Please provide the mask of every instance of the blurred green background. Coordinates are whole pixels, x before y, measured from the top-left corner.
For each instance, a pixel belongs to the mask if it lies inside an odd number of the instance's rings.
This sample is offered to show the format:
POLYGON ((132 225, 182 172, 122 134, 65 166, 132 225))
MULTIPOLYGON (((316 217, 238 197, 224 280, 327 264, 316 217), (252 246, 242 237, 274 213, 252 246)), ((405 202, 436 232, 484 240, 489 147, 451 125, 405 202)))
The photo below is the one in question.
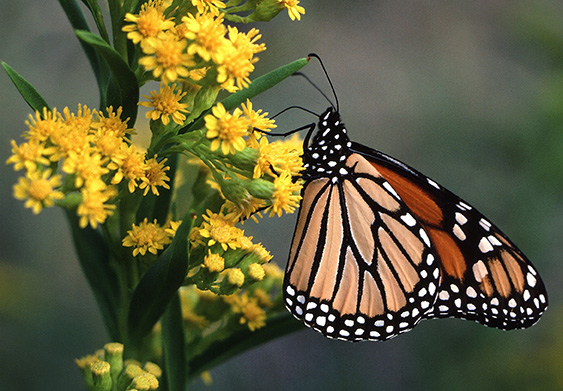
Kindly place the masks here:
MULTIPOLYGON (((563 241, 563 4, 559 1, 450 1, 358 2, 302 0, 307 12, 300 22, 291 22, 285 13, 270 23, 257 25, 268 48, 257 65, 255 77, 312 51, 322 56, 336 88, 343 118, 353 138, 407 162, 470 202, 504 230, 535 264, 548 288, 550 307, 538 325, 526 331, 504 332, 457 320, 426 321, 412 332, 384 343, 348 343, 328 340, 310 330, 295 333, 237 357, 211 371, 215 390, 451 390, 563 390, 563 270, 561 266, 563 241)), ((62 212, 52 208, 35 217, 12 197, 12 187, 18 177, 11 168, 0 164, 2 178, 0 220, 0 390, 81 390, 83 382, 72 359, 88 354, 108 342, 97 307, 77 263, 62 212)), ((57 1, 0 0, 0 57, 34 84, 52 106, 74 110, 79 102, 95 108, 98 98, 92 72, 57 1)), ((10 154, 10 139, 19 139, 30 111, 4 73, 0 73, 0 117, 2 121, 0 159, 3 163, 10 154)), ((253 104, 273 113, 295 104, 320 112, 327 104, 302 78, 292 78, 256 99, 253 104)), ((266 245, 282 268, 285 264, 296 216, 245 224, 244 229, 266 245)), ((313 120, 303 113, 291 112, 278 119, 279 129, 291 129, 313 120)), ((320 68, 313 62, 304 69, 325 91, 329 91, 320 68)), ((191 389, 209 389, 198 380, 191 389)))

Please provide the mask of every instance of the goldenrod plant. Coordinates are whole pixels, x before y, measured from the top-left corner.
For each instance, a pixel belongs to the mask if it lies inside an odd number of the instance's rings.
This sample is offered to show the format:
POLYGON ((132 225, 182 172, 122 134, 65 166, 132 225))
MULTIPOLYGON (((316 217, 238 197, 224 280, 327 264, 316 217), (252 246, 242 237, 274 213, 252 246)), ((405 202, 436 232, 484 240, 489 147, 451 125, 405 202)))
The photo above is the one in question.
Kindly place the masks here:
POLYGON ((13 194, 36 214, 55 205, 66 213, 80 264, 97 300, 110 340, 101 350, 76 360, 89 390, 183 390, 195 376, 209 377, 207 370, 236 354, 301 327, 282 307, 280 287, 283 273, 271 260, 272 256, 257 240, 246 235, 241 222, 261 217, 261 213, 276 216, 294 212, 300 200, 301 143, 295 137, 271 142, 264 135, 276 126, 266 112, 253 106, 251 99, 302 68, 308 59, 299 59, 253 80, 251 76, 260 52, 267 50, 259 31, 251 26, 243 31, 232 24, 268 21, 285 9, 292 20, 298 20, 305 12, 297 0, 148 0, 108 0, 109 23, 96 1, 84 1, 97 30, 91 30, 76 0, 59 0, 88 58, 97 81, 100 100, 98 109, 79 104, 76 109, 52 107, 29 82, 4 62, 2 66, 33 111, 21 140, 12 142, 12 154, 6 162, 22 173, 13 194), (149 146, 143 146, 137 141, 135 125, 139 105, 150 109, 145 113, 151 133, 149 146), (139 95, 142 86, 155 88, 146 95, 139 95))

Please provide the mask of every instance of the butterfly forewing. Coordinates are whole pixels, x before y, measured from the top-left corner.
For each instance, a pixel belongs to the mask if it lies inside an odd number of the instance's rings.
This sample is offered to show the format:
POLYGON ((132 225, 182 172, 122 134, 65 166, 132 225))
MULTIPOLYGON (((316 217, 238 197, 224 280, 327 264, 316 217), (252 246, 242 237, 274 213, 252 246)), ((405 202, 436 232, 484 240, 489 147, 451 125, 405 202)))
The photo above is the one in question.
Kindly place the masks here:
POLYGON ((350 340, 385 340, 414 327, 432 307, 436 298, 440 275, 440 271, 427 234, 395 191, 368 161, 358 154, 350 154, 338 176, 315 178, 305 186, 296 231, 292 245, 284 285, 284 296, 287 308, 306 324, 329 337, 350 340))
POLYGON ((472 206, 421 173, 386 155, 356 144, 352 149, 358 149, 392 185, 425 228, 433 244, 441 265, 442 277, 436 303, 432 310, 425 314, 425 318, 452 317, 473 320, 485 325, 502 329, 526 328, 537 322, 547 307, 547 296, 545 288, 535 268, 519 249, 494 225, 472 206))

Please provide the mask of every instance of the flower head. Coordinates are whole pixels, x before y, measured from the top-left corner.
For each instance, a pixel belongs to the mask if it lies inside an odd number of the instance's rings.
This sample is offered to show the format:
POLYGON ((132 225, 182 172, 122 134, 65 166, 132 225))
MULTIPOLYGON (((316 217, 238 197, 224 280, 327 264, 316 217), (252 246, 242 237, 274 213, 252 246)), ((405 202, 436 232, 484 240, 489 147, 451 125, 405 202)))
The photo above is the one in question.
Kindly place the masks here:
POLYGON ((155 121, 160 119, 164 125, 168 125, 171 116, 173 121, 181 126, 186 119, 184 113, 188 112, 187 107, 189 106, 185 103, 180 103, 180 101, 186 94, 186 92, 179 91, 175 93, 176 84, 169 86, 161 82, 159 92, 153 91, 150 92, 150 97, 144 95, 142 96, 150 100, 149 102, 139 102, 140 107, 141 106, 153 108, 146 113, 146 118, 149 118, 155 121))
POLYGON ((264 310, 259 306, 257 297, 249 297, 246 291, 244 294, 231 296, 228 300, 232 307, 234 313, 241 313, 240 324, 247 324, 248 328, 252 331, 265 326, 266 315, 264 310))
POLYGON ((115 197, 117 193, 114 187, 109 186, 103 189, 90 190, 86 188, 81 190, 82 200, 77 209, 77 214, 79 218, 79 227, 84 228, 88 225, 95 229, 97 228, 98 224, 102 224, 106 222, 107 217, 112 215, 116 205, 107 202, 115 197))
POLYGON ((139 183, 145 176, 145 172, 148 167, 145 162, 144 155, 133 145, 128 146, 127 144, 123 143, 120 148, 119 152, 112 158, 112 162, 108 165, 108 169, 117 170, 111 181, 112 184, 119 184, 124 179, 128 179, 128 188, 131 193, 134 192, 139 183))
POLYGON ((301 14, 305 14, 305 9, 301 6, 297 5, 299 4, 299 0, 278 0, 282 6, 288 10, 288 14, 289 16, 292 21, 296 20, 300 20, 301 16, 301 14))
POLYGON ((123 27, 122 30, 127 33, 127 38, 133 41, 134 45, 144 41, 155 39, 165 31, 175 27, 172 18, 166 19, 164 13, 166 6, 162 0, 150 0, 142 5, 141 9, 138 15, 127 13, 125 16, 125 21, 133 23, 123 27))
POLYGON ((239 238, 245 233, 240 229, 233 226, 235 222, 232 215, 226 215, 214 213, 208 210, 206 215, 203 216, 204 221, 197 232, 202 241, 206 239, 208 247, 210 247, 218 243, 225 252, 228 248, 235 249, 240 247, 239 238))
POLYGON ((226 29, 223 23, 223 14, 215 15, 211 13, 195 15, 189 14, 181 19, 186 27, 185 37, 190 41, 187 52, 191 55, 198 55, 203 61, 207 62, 212 61, 217 64, 222 63, 224 56, 224 51, 226 47, 226 38, 225 40, 226 29))
POLYGON ((55 201, 61 199, 65 196, 61 191, 57 190, 61 183, 61 177, 56 174, 51 177, 51 170, 39 171, 31 171, 26 173, 26 177, 19 178, 19 182, 14 187, 14 198, 21 200, 26 200, 24 207, 31 208, 34 214, 38 214, 45 207, 49 207, 53 206, 55 201))
POLYGON ((188 67, 195 65, 192 55, 184 52, 188 42, 184 40, 179 40, 177 36, 171 33, 166 33, 164 36, 156 40, 146 41, 141 45, 143 52, 148 55, 139 59, 139 63, 148 71, 152 71, 155 78, 159 79, 165 83, 176 81, 180 77, 185 78, 188 74, 188 67))
POLYGON ((220 272, 224 269, 225 265, 225 261, 224 258, 217 254, 213 253, 212 253, 210 249, 209 252, 207 256, 205 256, 203 265, 210 271, 208 272, 220 272))
POLYGON ((224 2, 219 0, 191 0, 192 5, 196 6, 199 14, 203 14, 208 12, 214 15, 218 15, 221 9, 225 8, 226 6, 224 2))
POLYGON ((249 120, 242 115, 242 111, 238 108, 234 109, 233 114, 228 113, 222 104, 220 102, 212 108, 212 113, 205 116, 205 122, 207 130, 206 137, 212 140, 210 147, 213 152, 221 147, 222 154, 228 154, 235 153, 244 149, 246 145, 244 138, 248 133, 249 120))
POLYGON ((11 141, 13 155, 7 159, 6 164, 14 164, 14 169, 19 170, 25 168, 28 172, 36 169, 38 165, 48 166, 50 163, 48 156, 55 152, 56 146, 46 147, 45 143, 35 140, 31 140, 18 146, 14 140, 11 141))
POLYGON ((167 160, 166 158, 160 161, 158 161, 156 156, 146 161, 146 165, 145 176, 141 180, 140 189, 145 189, 144 194, 142 195, 146 195, 150 189, 154 195, 159 195, 159 192, 157 186, 160 186, 166 189, 171 189, 167 182, 171 179, 166 175, 166 171, 170 170, 170 166, 164 166, 167 160))
POLYGON ((300 191, 302 186, 298 183, 294 183, 290 174, 286 171, 284 171, 274 181, 275 190, 273 194, 272 205, 267 209, 270 209, 270 217, 274 215, 281 216, 282 212, 291 213, 299 206, 299 202, 301 199, 300 191))
POLYGON ((228 36, 230 45, 226 46, 224 59, 218 69, 217 82, 222 84, 222 87, 226 89, 230 92, 234 92, 238 89, 248 87, 250 82, 249 75, 254 69, 254 64, 259 60, 253 55, 266 49, 265 45, 255 43, 261 36, 258 30, 254 28, 247 33, 239 32, 236 27, 229 27, 229 32, 228 36))
POLYGON ((131 230, 129 230, 127 235, 122 242, 123 246, 128 247, 134 247, 133 256, 137 256, 139 254, 144 255, 148 252, 153 254, 157 254, 158 250, 162 250, 166 244, 171 243, 171 240, 164 228, 159 225, 155 219, 153 223, 149 223, 147 217, 138 225, 134 224, 131 230))

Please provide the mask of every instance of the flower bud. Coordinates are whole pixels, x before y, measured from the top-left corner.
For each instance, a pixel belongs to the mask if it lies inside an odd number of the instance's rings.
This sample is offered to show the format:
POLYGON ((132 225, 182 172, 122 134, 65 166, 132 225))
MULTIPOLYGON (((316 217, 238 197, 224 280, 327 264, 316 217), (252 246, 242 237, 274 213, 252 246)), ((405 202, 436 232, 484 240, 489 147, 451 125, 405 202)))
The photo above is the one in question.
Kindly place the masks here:
POLYGON ((251 195, 257 198, 264 199, 271 199, 275 190, 274 184, 270 182, 263 179, 258 178, 258 179, 249 180, 244 182, 245 187, 251 195))
POLYGON ((105 361, 109 362, 110 368, 110 372, 112 380, 115 380, 123 368, 123 352, 124 346, 120 343, 109 343, 104 346, 104 355, 105 361))
POLYGON ((279 0, 265 0, 263 1, 259 1, 254 12, 248 17, 249 21, 262 21, 266 22, 269 21, 279 14, 283 10, 283 6, 281 6, 279 0))
POLYGON ((105 361, 98 361, 93 363, 90 368, 92 375, 94 390, 99 391, 110 391, 112 387, 112 382, 110 374, 110 364, 105 361))

